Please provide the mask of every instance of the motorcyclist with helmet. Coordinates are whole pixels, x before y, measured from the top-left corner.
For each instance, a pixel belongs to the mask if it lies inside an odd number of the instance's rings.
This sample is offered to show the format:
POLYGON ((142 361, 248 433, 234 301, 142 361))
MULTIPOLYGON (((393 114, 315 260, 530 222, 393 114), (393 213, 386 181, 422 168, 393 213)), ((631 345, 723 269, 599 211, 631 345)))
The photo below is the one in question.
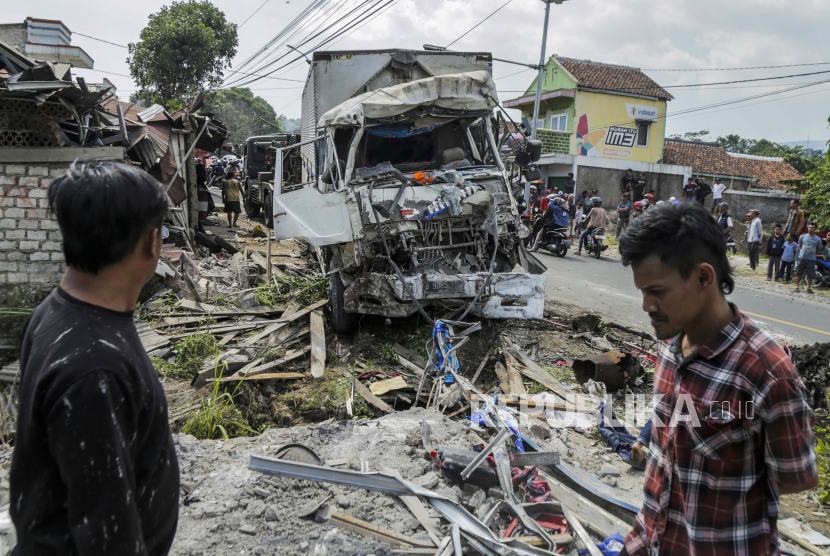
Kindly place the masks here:
POLYGON ((541 228, 530 251, 531 252, 537 252, 540 244, 546 235, 548 229, 561 228, 566 235, 569 224, 569 213, 567 207, 567 202, 563 199, 552 195, 548 197, 550 202, 549 207, 541 219, 541 228))
POLYGON ((602 207, 602 199, 596 196, 591 199, 591 210, 583 217, 583 222, 586 227, 585 231, 580 235, 578 248, 575 254, 581 254, 583 245, 585 240, 592 231, 597 228, 605 228, 607 223, 607 213, 602 207))

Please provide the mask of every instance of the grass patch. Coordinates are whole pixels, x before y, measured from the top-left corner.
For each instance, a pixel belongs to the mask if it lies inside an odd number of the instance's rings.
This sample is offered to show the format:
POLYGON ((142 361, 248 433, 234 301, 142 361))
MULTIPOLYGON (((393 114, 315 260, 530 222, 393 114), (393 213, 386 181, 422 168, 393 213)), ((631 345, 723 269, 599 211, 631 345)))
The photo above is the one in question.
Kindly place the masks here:
POLYGON ((301 275, 289 270, 285 276, 273 277, 271 283, 262 286, 253 291, 260 305, 274 306, 295 300, 307 306, 327 298, 327 280, 325 275, 318 271, 312 271, 308 269, 301 275))
POLYGON ((547 367, 543 369, 550 374, 560 382, 573 382, 575 379, 570 367, 547 367))
POLYGON ((216 355, 218 345, 216 339, 208 333, 196 333, 180 341, 176 347, 177 356, 175 362, 171 362, 158 358, 151 358, 153 365, 160 376, 172 380, 193 379, 202 368, 206 357, 216 355))
MULTIPOLYGON (((189 434, 200 440, 224 438, 228 439, 243 436, 255 436, 262 432, 253 429, 246 423, 238 408, 234 404, 233 397, 243 382, 238 382, 232 393, 220 392, 220 382, 216 380, 210 398, 201 400, 202 406, 201 412, 196 413, 189 418, 183 427, 181 433, 189 434)), ((224 364, 221 371, 217 368, 217 372, 220 378, 224 369, 224 364)))
POLYGON ((818 461, 818 469, 820 481, 819 484, 819 502, 822 504, 830 505, 830 428, 815 426, 815 432, 817 439, 817 445, 815 449, 818 461))
POLYGON ((221 307, 236 306, 236 305, 233 299, 224 295, 216 295, 207 300, 207 304, 213 305, 217 307, 221 307))
POLYGON ((272 362, 282 358, 286 352, 286 347, 282 347, 272 348, 264 352, 261 357, 262 361, 261 363, 264 364, 272 362))
POLYGON ((186 374, 176 362, 170 362, 160 358, 152 357, 151 361, 158 374, 162 377, 171 380, 181 380, 191 378, 193 378, 186 374))
POLYGON ((394 348, 392 344, 387 343, 380 346, 380 354, 382 358, 393 362, 397 362, 397 353, 394 348))
POLYGON ((524 385, 528 395, 533 395, 549 391, 545 386, 540 383, 533 381, 529 382, 531 383, 524 385))

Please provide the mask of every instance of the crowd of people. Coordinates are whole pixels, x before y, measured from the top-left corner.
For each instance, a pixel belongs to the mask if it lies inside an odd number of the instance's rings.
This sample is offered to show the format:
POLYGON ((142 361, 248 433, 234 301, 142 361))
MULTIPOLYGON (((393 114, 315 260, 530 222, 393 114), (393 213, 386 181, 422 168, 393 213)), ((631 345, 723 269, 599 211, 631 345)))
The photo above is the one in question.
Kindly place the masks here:
MULTIPOLYGON (((570 172, 565 183, 571 193, 544 188, 545 182, 540 179, 532 183, 527 213, 532 216, 532 228, 529 244, 533 253, 538 249, 545 228, 563 228, 573 240, 579 239, 577 254, 581 254, 585 236, 597 227, 606 228, 608 216, 596 189, 587 189, 576 197, 574 175, 570 172)), ((816 260, 830 261, 830 249, 826 240, 818 237, 815 225, 801 209, 799 200, 792 199, 786 223, 775 225, 773 234, 766 243, 765 254, 768 258, 767 281, 790 281, 795 273, 796 292, 800 292, 801 283, 806 281, 807 293, 813 293, 812 283, 816 275, 816 260)), ((680 204, 684 200, 671 197, 667 200, 655 201, 656 195, 654 188, 646 193, 647 181, 645 173, 640 171, 636 177, 629 168, 620 180, 621 201, 616 208, 615 236, 619 237, 627 230, 632 221, 651 208, 657 206, 680 204)), ((735 224, 727 203, 723 202, 723 193, 727 189, 720 178, 715 178, 713 187, 708 184, 705 176, 688 178, 683 190, 685 200, 707 207, 707 198, 712 195, 711 213, 722 232, 728 250, 736 251, 735 224)), ((760 210, 752 209, 745 217, 745 229, 743 241, 746 245, 749 256, 748 265, 753 272, 758 271, 764 234, 760 210)))

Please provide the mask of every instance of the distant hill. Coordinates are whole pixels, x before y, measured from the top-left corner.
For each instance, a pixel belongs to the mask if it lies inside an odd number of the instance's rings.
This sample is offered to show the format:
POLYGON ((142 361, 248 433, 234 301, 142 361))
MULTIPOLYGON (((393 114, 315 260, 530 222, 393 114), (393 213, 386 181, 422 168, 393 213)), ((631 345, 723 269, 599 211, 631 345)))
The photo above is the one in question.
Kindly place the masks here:
POLYGON ((816 140, 811 140, 809 141, 804 140, 800 141, 796 141, 784 142, 780 143, 780 144, 792 147, 801 146, 805 148, 816 149, 822 151, 827 151, 828 146, 826 141, 816 140))

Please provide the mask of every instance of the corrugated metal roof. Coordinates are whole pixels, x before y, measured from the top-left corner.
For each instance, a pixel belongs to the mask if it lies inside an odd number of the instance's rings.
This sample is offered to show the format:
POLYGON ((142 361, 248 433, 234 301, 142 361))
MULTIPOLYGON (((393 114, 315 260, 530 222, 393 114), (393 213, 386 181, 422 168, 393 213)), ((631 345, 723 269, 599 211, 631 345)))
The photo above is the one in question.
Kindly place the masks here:
POLYGON ((136 115, 143 122, 148 122, 152 120, 155 116, 165 111, 164 107, 158 104, 154 104, 136 115))

